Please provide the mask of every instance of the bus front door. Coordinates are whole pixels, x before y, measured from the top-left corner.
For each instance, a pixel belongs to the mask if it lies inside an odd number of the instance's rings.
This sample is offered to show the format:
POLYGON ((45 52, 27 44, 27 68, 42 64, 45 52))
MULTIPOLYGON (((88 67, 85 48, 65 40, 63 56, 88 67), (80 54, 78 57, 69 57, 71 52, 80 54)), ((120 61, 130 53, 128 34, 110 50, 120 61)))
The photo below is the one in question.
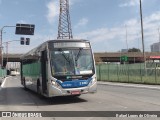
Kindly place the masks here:
POLYGON ((47 59, 47 52, 46 51, 42 51, 41 56, 41 65, 42 79, 42 91, 43 93, 47 93, 47 71, 46 67, 47 63, 46 65, 47 59))

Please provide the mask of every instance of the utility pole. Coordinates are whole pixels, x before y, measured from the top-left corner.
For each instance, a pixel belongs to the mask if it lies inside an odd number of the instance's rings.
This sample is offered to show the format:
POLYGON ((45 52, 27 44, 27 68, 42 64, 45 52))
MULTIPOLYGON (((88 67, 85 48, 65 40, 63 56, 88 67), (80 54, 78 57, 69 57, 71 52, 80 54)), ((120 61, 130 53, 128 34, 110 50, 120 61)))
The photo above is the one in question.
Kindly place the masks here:
POLYGON ((128 34, 127 25, 125 25, 126 31, 126 40, 127 52, 129 50, 128 45, 128 34))
POLYGON ((143 53, 144 67, 145 71, 146 69, 146 59, 145 50, 144 40, 144 36, 143 32, 144 34, 143 27, 143 21, 142 8, 142 4, 141 0, 140 1, 140 11, 141 25, 141 29, 142 41, 142 45, 143 53))
POLYGON ((158 28, 159 40, 159 53, 160 51, 160 27, 158 28))
POLYGON ((59 20, 58 31, 58 35, 57 39, 71 39, 73 38, 72 33, 71 24, 69 10, 69 0, 60 0, 60 9, 59 20))

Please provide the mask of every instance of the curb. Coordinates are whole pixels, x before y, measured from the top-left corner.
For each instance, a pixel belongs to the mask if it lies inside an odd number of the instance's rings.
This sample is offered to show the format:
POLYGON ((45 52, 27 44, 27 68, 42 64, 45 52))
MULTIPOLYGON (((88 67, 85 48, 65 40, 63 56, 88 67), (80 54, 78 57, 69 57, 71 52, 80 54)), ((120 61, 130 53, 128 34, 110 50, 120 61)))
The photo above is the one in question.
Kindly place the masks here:
POLYGON ((0 90, 2 87, 3 89, 7 78, 11 77, 9 76, 5 77, 2 81, 2 85, 1 83, 0 90))
POLYGON ((101 85, 109 85, 114 86, 127 87, 141 88, 153 89, 160 90, 160 85, 149 85, 139 84, 125 83, 117 83, 113 82, 115 83, 111 82, 104 82, 98 81, 98 84, 101 85))
POLYGON ((1 88, 3 88, 6 81, 6 79, 7 77, 3 79, 1 84, 1 88))

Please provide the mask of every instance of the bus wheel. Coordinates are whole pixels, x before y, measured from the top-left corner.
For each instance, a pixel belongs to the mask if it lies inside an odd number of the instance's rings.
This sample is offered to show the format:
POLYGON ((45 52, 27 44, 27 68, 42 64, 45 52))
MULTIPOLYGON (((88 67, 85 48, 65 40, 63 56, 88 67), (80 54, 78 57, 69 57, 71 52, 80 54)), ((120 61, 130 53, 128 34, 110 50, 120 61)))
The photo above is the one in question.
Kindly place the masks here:
POLYGON ((25 91, 26 89, 26 82, 24 77, 23 79, 23 84, 25 91))
POLYGON ((80 97, 82 95, 80 94, 78 95, 72 95, 73 98, 80 97))
POLYGON ((40 85, 39 79, 37 82, 37 91, 38 95, 40 95, 41 97, 40 85))

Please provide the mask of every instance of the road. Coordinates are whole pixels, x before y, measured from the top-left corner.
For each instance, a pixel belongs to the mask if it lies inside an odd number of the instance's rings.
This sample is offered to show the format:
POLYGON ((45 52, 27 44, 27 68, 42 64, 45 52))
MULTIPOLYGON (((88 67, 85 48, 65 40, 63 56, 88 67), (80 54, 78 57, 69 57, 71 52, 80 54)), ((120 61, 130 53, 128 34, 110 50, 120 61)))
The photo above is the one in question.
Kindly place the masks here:
MULTIPOLYGON (((41 98, 36 94, 30 90, 26 90, 21 86, 20 81, 20 77, 14 76, 16 77, 10 77, 6 79, 4 86, 0 91, 0 111, 160 111, 160 90, 156 89, 141 88, 129 87, 120 86, 106 85, 98 85, 98 90, 96 94, 89 94, 81 95, 81 96, 77 98, 63 97, 59 97, 47 99, 45 98, 41 98)), ((75 120, 75 118, 63 118, 57 117, 59 118, 38 118, 38 120, 44 119, 53 120, 59 120, 63 119, 68 120, 72 119, 75 120)), ((102 118, 87 117, 86 120, 95 120, 99 119, 99 120, 103 119, 112 120, 116 120, 116 118, 102 118)), ((119 120, 127 120, 130 118, 117 118, 119 120)), ((0 118, 0 120, 11 120, 8 118, 0 118)), ((132 118, 132 120, 136 120, 141 118, 132 118)), ((151 120, 151 118, 144 118, 144 120, 149 119, 147 120, 151 120)), ((79 120, 83 118, 81 118, 76 118, 76 120, 79 120)), ((11 118, 16 120, 18 119, 16 118, 11 118)), ((155 117, 154 120, 156 119, 155 117)))

